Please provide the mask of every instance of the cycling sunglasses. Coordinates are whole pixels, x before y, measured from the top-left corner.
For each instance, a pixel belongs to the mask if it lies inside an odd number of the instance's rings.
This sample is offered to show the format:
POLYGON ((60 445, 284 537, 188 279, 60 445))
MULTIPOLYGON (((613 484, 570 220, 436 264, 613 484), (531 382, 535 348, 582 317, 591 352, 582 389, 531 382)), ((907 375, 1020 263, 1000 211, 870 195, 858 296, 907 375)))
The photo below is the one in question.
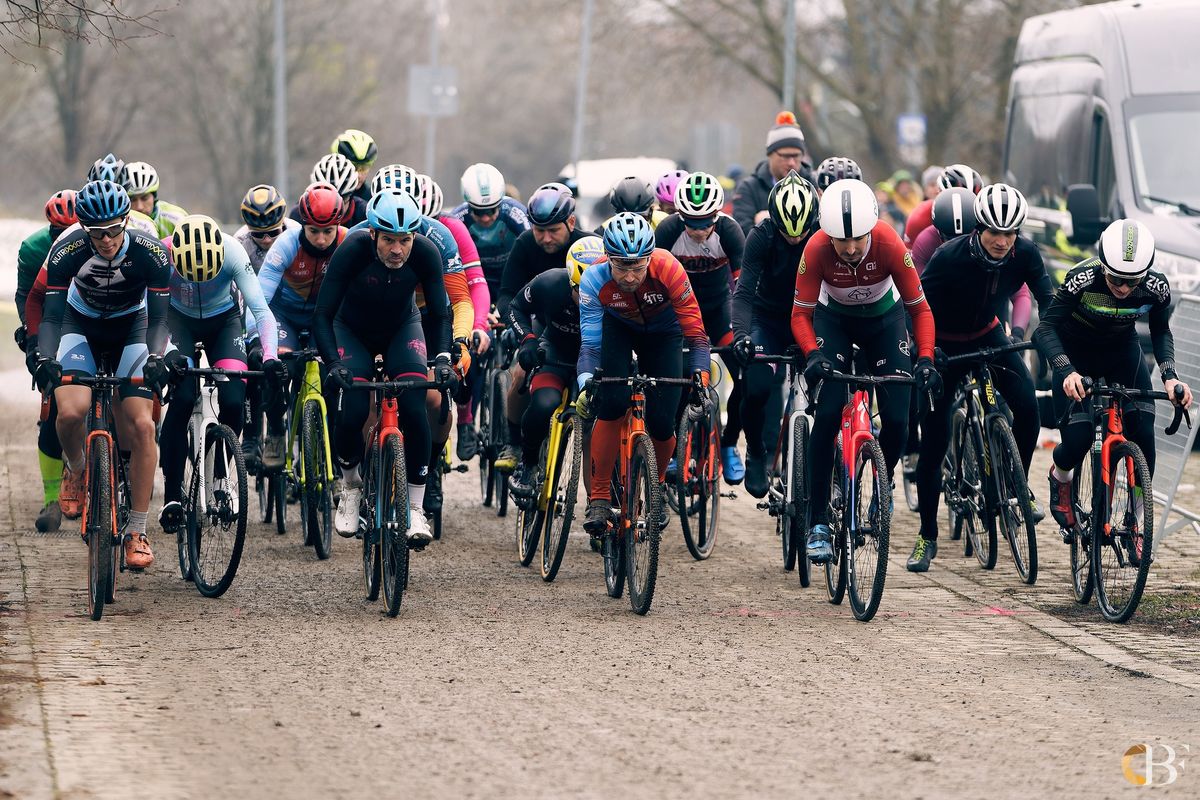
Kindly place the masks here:
POLYGON ((104 226, 98 226, 92 227, 86 226, 82 226, 87 233, 89 237, 95 240, 114 239, 119 238, 125 230, 126 221, 122 220, 121 222, 104 226))
POLYGON ((650 260, 650 256, 639 258, 632 258, 610 257, 609 262, 613 269, 628 271, 635 271, 648 267, 650 260))
POLYGON ((498 215, 499 211, 499 205, 485 207, 469 206, 469 210, 471 214, 477 217, 490 217, 498 215))
POLYGON ((701 230, 713 227, 716 223, 716 216, 704 218, 690 218, 684 217, 683 220, 685 227, 695 230, 701 230))
POLYGON ((1141 276, 1134 278, 1126 278, 1116 276, 1106 271, 1105 274, 1106 279, 1114 286, 1132 288, 1141 284, 1146 276, 1141 276))
POLYGON ((250 236, 255 239, 274 238, 280 236, 284 229, 283 226, 272 230, 256 231, 250 231, 250 236))

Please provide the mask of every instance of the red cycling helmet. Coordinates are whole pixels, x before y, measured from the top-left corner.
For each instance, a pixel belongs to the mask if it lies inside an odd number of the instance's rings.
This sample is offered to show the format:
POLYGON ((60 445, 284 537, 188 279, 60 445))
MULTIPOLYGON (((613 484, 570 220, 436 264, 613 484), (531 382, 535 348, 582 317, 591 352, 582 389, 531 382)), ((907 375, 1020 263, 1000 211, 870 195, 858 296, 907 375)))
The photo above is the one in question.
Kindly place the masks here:
POLYGON ((303 224, 320 227, 327 227, 341 224, 345 216, 345 207, 342 197, 332 185, 325 183, 317 183, 310 186, 301 197, 298 204, 299 215, 303 224))
POLYGON ((56 192, 47 202, 45 206, 45 216, 52 227, 65 229, 78 222, 75 203, 77 193, 73 190, 67 189, 56 192))

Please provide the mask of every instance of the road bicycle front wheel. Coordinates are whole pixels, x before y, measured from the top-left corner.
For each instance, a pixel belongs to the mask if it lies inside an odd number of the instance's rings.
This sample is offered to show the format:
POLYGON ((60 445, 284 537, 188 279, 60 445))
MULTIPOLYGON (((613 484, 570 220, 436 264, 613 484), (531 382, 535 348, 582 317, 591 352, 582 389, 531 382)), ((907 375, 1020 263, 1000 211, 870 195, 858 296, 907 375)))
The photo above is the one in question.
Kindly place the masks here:
POLYGON ((583 460, 582 432, 577 429, 575 415, 569 415, 562 423, 557 456, 552 474, 547 478, 549 483, 548 504, 543 530, 542 553, 542 580, 549 582, 554 580, 562 563, 573 517, 583 460))
POLYGON ((1096 599, 1102 614, 1108 621, 1124 623, 1135 613, 1144 589, 1153 553, 1153 500, 1149 468, 1141 449, 1133 442, 1126 441, 1116 444, 1110 451, 1110 484, 1107 488, 1105 518, 1093 521, 1093 539, 1092 550, 1096 580, 1096 599))
POLYGON ((89 448, 89 456, 87 492, 87 515, 84 528, 87 533, 89 559, 88 582, 88 611, 92 620, 100 620, 106 602, 110 602, 113 590, 111 585, 114 579, 114 549, 117 532, 113 492, 113 483, 111 455, 107 444, 99 443, 89 448))
POLYGON ((540 449, 538 462, 529 478, 530 496, 515 503, 516 507, 515 522, 514 526, 519 562, 522 567, 528 567, 532 562, 537 551, 537 547, 542 535, 542 528, 545 518, 543 509, 538 507, 544 471, 548 455, 548 436, 543 442, 540 449))
MULTIPOLYGON (((378 489, 382 506, 380 540, 382 567, 382 579, 387 616, 394 617, 399 613, 404 592, 407 588, 409 573, 409 548, 407 539, 409 527, 409 507, 406 470, 402 442, 398 434, 391 434, 384 439, 381 455, 382 463, 381 479, 378 489)), ((418 508, 411 513, 422 513, 418 508)))
POLYGON ((859 451, 853 501, 856 512, 853 526, 849 531, 848 583, 850 604, 855 617, 860 621, 869 621, 874 617, 882 598, 886 576, 890 531, 890 521, 892 502, 890 481, 881 448, 875 439, 865 441, 859 451))
POLYGON ((1090 453, 1075 470, 1072 481, 1072 495, 1076 524, 1070 532, 1070 555, 1072 586, 1074 597, 1078 603, 1085 605, 1091 601, 1095 586, 1095 577, 1092 562, 1092 543, 1091 522, 1093 515, 1093 496, 1096 489, 1093 479, 1093 457, 1090 453))
POLYGON ((997 543, 996 528, 985 512, 986 506, 986 481, 985 453, 981 430, 978 424, 966 424, 960 448, 961 456, 958 481, 955 492, 958 505, 958 520, 966 534, 966 551, 968 555, 973 553, 982 567, 988 570, 994 569, 997 558, 997 543))
POLYGON ((682 415, 678 429, 675 457, 676 464, 674 490, 682 530, 686 546, 694 559, 705 560, 711 555, 715 542, 720 506, 720 429, 718 396, 710 388, 712 405, 709 414, 693 416, 690 407, 682 415))
POLYGON ((204 435, 203 462, 205 512, 198 511, 201 506, 198 481, 194 481, 188 529, 188 545, 193 580, 199 592, 206 597, 219 597, 227 591, 235 577, 243 550, 246 530, 247 477, 243 454, 236 436, 227 425, 209 426, 204 435))
MULTIPOLYGON (((505 401, 507 396, 510 377, 507 371, 498 371, 494 378, 492 396, 492 459, 496 459, 507 442, 507 418, 505 412, 505 401)), ((507 476, 495 468, 493 462, 491 476, 494 486, 493 491, 497 508, 497 516, 503 517, 507 516, 509 495, 507 476)))
POLYGON ((1007 419, 998 413, 990 418, 989 430, 997 499, 997 524, 1009 545, 1018 574, 1024 583, 1031 585, 1036 582, 1038 570, 1038 557, 1035 525, 1030 508, 1032 500, 1019 451, 1007 419))
POLYGON ((635 613, 645 615, 650 609, 656 585, 660 541, 661 537, 660 522, 665 517, 654 451, 649 436, 641 433, 633 444, 629 475, 629 485, 623 510, 627 525, 625 539, 629 594, 631 605, 635 613))
POLYGON ((305 500, 307 534, 319 559, 324 560, 330 558, 332 546, 332 487, 327 475, 328 465, 325 444, 327 440, 325 420, 320 404, 314 400, 308 400, 304 406, 301 429, 305 484, 302 488, 305 500))
POLYGON ((796 561, 799 582, 802 588, 810 587, 811 580, 811 566, 808 559, 806 546, 809 503, 809 495, 806 459, 808 444, 808 418, 802 415, 797 415, 793 423, 790 456, 787 463, 791 474, 791 501, 788 506, 787 513, 782 517, 791 530, 790 537, 791 545, 796 561))
POLYGON ((381 555, 380 530, 377 524, 379 517, 377 510, 381 472, 380 451, 377 435, 377 430, 372 429, 364 470, 364 482, 360 517, 366 521, 366 527, 360 531, 363 546, 362 563, 367 599, 372 602, 378 599, 380 588, 381 555))

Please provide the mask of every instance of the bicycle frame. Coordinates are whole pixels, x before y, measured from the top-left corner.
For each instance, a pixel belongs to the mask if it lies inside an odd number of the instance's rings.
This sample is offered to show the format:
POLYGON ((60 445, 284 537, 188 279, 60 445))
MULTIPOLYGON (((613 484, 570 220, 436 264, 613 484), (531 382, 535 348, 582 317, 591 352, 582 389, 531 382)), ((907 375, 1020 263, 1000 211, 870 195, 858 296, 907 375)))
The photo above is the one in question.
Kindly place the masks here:
POLYGON ((545 476, 537 500, 537 509, 543 511, 548 511, 550 507, 552 482, 551 478, 560 468, 558 461, 558 451, 562 436, 566 415, 575 413, 570 402, 571 391, 569 387, 565 387, 562 391, 562 399, 551 416, 547 440, 547 461, 545 469, 545 476))
MULTIPOLYGON (((108 422, 111 418, 111 393, 107 391, 97 391, 93 388, 92 404, 87 423, 87 431, 84 450, 84 487, 90 485, 90 473, 93 449, 98 446, 107 448, 110 456, 110 497, 114 500, 111 504, 112 530, 118 532, 117 521, 118 506, 116 485, 119 467, 113 457, 118 451, 115 437, 108 427, 108 422)), ((85 538, 89 533, 89 501, 82 504, 81 530, 85 538)))
MULTIPOLYGON (((841 432, 841 453, 845 474, 844 497, 849 498, 855 497, 856 484, 858 480, 855 467, 860 450, 864 442, 874 438, 871 427, 870 392, 863 388, 857 388, 851 399, 842 409, 841 432)), ((847 526, 851 531, 858 528, 857 503, 849 503, 849 512, 847 516, 847 526)))
MULTIPOLYGON (((320 369, 314 354, 302 349, 297 357, 304 361, 304 375, 298 382, 298 390, 293 404, 292 415, 289 427, 285 466, 285 472, 292 473, 295 465, 293 455, 295 442, 299 435, 299 430, 305 405, 311 400, 317 402, 323 417, 328 418, 326 401, 322 393, 320 369)), ((324 450, 326 468, 324 478, 327 482, 333 480, 333 463, 327 425, 325 427, 325 435, 321 444, 324 450)), ((304 460, 300 458, 299 469, 294 473, 301 489, 308 485, 308 477, 305 473, 304 460)))

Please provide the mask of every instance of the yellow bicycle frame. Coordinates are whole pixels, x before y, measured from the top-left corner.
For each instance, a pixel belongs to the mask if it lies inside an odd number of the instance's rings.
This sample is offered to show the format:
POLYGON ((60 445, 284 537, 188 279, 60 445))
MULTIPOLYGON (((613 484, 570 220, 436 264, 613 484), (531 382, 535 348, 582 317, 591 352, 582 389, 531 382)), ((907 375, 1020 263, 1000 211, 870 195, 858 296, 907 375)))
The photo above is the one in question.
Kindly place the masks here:
POLYGON ((549 508, 551 487, 553 483, 553 477, 559 467, 558 460, 558 451, 564 425, 561 417, 567 406, 570 392, 569 387, 563 389, 561 400, 551 417, 549 430, 547 438, 547 462, 544 469, 544 475, 537 503, 537 508, 545 513, 549 508))
MULTIPOLYGON (((325 453, 325 480, 333 482, 333 469, 326 402, 322 392, 319 366, 315 358, 306 362, 302 387, 298 393, 294 402, 288 436, 285 470, 291 474, 294 466, 293 458, 294 444, 298 436, 304 407, 308 401, 312 400, 318 403, 322 416, 326 421, 322 427, 323 435, 322 445, 325 453)), ((298 470, 294 473, 300 487, 307 487, 307 477, 304 471, 303 459, 301 457, 298 470)))

